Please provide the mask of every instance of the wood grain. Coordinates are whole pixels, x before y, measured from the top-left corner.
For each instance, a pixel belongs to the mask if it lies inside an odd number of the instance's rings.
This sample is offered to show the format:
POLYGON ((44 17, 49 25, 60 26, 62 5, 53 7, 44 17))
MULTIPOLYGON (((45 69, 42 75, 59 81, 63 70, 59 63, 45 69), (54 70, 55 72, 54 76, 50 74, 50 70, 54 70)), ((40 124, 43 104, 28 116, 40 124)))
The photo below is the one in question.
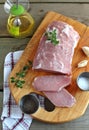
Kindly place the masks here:
MULTIPOLYGON (((50 112, 48 112, 41 108, 35 113, 32 116, 35 118, 43 121, 55 123, 59 122, 66 122, 77 118, 83 115, 84 114, 89 102, 89 92, 84 92, 79 89, 76 84, 76 79, 80 72, 87 71, 88 71, 88 67, 83 68, 79 69, 77 67, 77 63, 81 60, 85 58, 85 56, 82 52, 81 54, 81 48, 83 45, 87 45, 89 42, 88 36, 89 32, 89 27, 85 26, 87 25, 82 24, 77 21, 72 20, 72 19, 57 13, 53 12, 48 12, 40 25, 30 41, 25 49, 23 54, 22 55, 22 56, 11 73, 10 76, 11 77, 15 77, 16 73, 20 71, 23 67, 23 66, 27 64, 28 60, 33 60, 33 59, 39 43, 39 41, 48 24, 54 20, 58 20, 64 21, 68 23, 73 26, 78 33, 79 33, 81 38, 79 43, 76 49, 75 48, 75 53, 73 59, 72 68, 72 82, 70 86, 68 87, 68 91, 75 97, 77 101, 75 105, 71 108, 60 108, 56 107, 56 108, 54 111, 50 112)), ((36 76, 41 75, 49 74, 50 73, 36 71, 34 70, 29 70, 29 71, 26 76, 25 79, 26 82, 22 89, 18 88, 10 82, 10 77, 9 80, 10 88, 13 96, 18 104, 21 98, 21 97, 33 91, 38 93, 37 91, 33 89, 32 84, 33 81, 36 76)))

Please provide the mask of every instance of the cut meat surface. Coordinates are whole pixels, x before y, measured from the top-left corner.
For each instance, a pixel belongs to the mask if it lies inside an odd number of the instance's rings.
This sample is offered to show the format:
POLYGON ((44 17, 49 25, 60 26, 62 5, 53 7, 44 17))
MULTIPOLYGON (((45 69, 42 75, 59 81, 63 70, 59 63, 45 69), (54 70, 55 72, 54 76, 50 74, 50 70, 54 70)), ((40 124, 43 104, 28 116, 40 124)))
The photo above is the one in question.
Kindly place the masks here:
POLYGON ((74 52, 74 48, 76 47, 80 37, 79 38, 79 34, 73 29, 73 27, 66 23, 59 21, 54 21, 50 24, 49 24, 45 32, 40 40, 40 42, 34 59, 33 64, 33 69, 43 70, 48 71, 60 73, 66 74, 70 74, 71 72, 71 65, 74 52), (52 37, 49 39, 48 38, 46 34, 48 34, 46 33, 52 34, 53 31, 53 37, 55 32, 56 34, 56 36, 54 38, 56 37, 57 42, 60 42, 56 45, 52 44, 52 40, 50 40, 52 37))
POLYGON ((71 82, 71 76, 65 75, 48 75, 46 76, 39 76, 34 79, 33 84, 34 88, 39 91, 42 91, 45 95, 55 106, 62 107, 71 107, 75 104, 76 100, 75 99, 64 87, 68 86, 71 82))
POLYGON ((55 106, 60 107, 72 107, 75 103, 76 101, 74 97, 64 88, 60 91, 58 92, 46 92, 48 91, 43 92, 46 96, 55 106))
POLYGON ((63 75, 49 75, 51 76, 47 75, 49 76, 39 76, 34 79, 33 85, 36 90, 41 91, 59 91, 63 88, 67 86, 71 83, 71 76, 63 75))

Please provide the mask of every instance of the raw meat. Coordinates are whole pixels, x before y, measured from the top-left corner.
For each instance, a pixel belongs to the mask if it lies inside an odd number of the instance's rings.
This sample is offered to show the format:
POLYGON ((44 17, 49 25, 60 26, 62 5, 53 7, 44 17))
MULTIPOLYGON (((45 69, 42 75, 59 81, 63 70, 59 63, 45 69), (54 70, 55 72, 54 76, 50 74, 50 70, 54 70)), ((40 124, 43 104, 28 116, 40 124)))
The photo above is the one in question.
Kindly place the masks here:
POLYGON ((47 92, 48 91, 43 92, 46 96, 55 106, 60 107, 72 107, 75 103, 76 101, 74 97, 64 88, 58 92, 49 92, 51 91, 47 92))
POLYGON ((50 24, 49 24, 45 32, 40 40, 39 46, 38 47, 37 52, 34 59, 33 64, 33 69, 43 70, 48 71, 60 73, 66 74, 70 74, 71 72, 71 65, 74 52, 74 48, 75 48, 78 42, 80 37, 79 38, 79 34, 73 29, 73 27, 66 23, 59 21, 54 21, 50 24), (46 34, 50 32, 53 32, 51 31, 56 31, 56 38, 59 43, 56 45, 52 44, 51 40, 49 39, 48 38, 46 34))
POLYGON ((51 76, 47 75, 49 76, 39 76, 35 78, 33 84, 34 88, 38 90, 39 91, 59 91, 63 88, 67 86, 71 83, 71 76, 63 75, 49 75, 51 76))
POLYGON ((71 76, 66 75, 62 75, 63 74, 59 75, 54 75, 40 76, 36 77, 33 82, 33 86, 36 90, 41 91, 42 91, 47 98, 56 106, 61 107, 71 107, 75 104, 76 100, 75 99, 65 88, 67 86, 71 83, 71 76))

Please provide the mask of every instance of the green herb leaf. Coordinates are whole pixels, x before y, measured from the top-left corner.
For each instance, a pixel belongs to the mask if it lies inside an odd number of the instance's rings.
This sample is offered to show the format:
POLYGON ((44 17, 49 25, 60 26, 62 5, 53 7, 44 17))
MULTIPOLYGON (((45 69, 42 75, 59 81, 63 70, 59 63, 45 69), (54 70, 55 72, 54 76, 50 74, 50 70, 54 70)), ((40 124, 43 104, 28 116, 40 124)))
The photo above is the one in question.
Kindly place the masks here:
POLYGON ((19 80, 17 79, 15 84, 17 85, 15 86, 22 88, 22 87, 25 82, 24 80, 19 80))
POLYGON ((59 40, 57 40, 57 36, 56 29, 52 30, 51 32, 49 31, 44 34, 47 36, 47 40, 50 40, 51 41, 53 45, 55 45, 59 44, 59 40))
POLYGON ((29 66, 27 65, 23 67, 23 71, 27 71, 29 68, 29 66))
POLYGON ((11 83, 14 83, 15 82, 15 78, 13 77, 11 77, 11 83))

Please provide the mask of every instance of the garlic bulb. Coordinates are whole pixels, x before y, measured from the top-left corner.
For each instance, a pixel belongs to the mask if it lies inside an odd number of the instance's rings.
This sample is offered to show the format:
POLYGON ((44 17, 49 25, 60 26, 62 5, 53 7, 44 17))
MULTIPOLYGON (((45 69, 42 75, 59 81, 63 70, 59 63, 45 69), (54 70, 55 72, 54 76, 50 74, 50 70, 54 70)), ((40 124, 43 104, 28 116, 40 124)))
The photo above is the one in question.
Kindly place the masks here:
POLYGON ((86 56, 89 57, 89 47, 88 46, 84 46, 83 48, 82 46, 82 49, 86 56))
POLYGON ((78 63, 78 68, 87 66, 88 60, 84 60, 78 63))

